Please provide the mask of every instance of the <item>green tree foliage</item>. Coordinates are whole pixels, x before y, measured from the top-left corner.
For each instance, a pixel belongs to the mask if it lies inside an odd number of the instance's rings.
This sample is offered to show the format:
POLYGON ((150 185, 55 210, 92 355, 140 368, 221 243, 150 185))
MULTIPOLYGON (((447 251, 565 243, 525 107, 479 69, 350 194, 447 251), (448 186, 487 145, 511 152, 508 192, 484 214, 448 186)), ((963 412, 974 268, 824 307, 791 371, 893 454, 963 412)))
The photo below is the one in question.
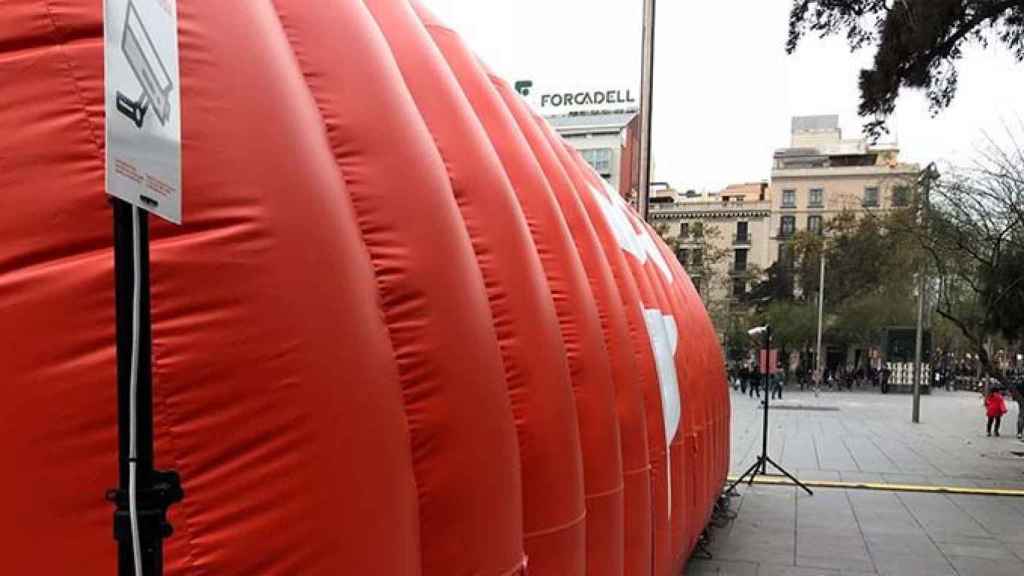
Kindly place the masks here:
POLYGON ((791 351, 796 350, 806 350, 812 347, 816 341, 817 331, 817 311, 816 306, 809 302, 784 301, 772 303, 765 308, 765 319, 773 328, 773 340, 782 349, 791 351))
POLYGON ((973 167, 949 170, 932 188, 930 205, 925 210, 924 226, 917 228, 916 235, 929 256, 929 262, 933 269, 936 313, 959 331, 979 358, 984 369, 994 378, 1002 378, 991 361, 985 342, 992 336, 1001 336, 1011 341, 1021 339, 1024 325, 1024 151, 1019 146, 999 147, 990 141, 989 148, 982 152, 973 167))
POLYGON ((861 93, 860 116, 870 119, 865 130, 876 137, 885 132, 884 119, 892 114, 901 88, 924 89, 934 114, 948 106, 955 96, 958 82, 957 64, 968 44, 986 47, 994 43, 1001 44, 1010 50, 1018 60, 1024 60, 1024 3, 1020 0, 794 0, 790 15, 787 51, 793 54, 804 35, 813 34, 823 37, 838 35, 845 36, 852 49, 877 47, 872 69, 861 70, 859 84, 861 93))
POLYGON ((756 302, 770 301, 767 310, 768 320, 778 327, 779 339, 790 350, 807 350, 815 344, 817 325, 817 298, 819 291, 821 257, 824 252, 827 266, 825 292, 825 340, 832 345, 868 346, 877 344, 885 327, 913 324, 916 310, 916 272, 920 266, 922 252, 916 236, 908 226, 912 224, 917 213, 912 209, 867 214, 841 213, 827 223, 824 236, 805 231, 795 234, 790 247, 791 260, 778 262, 769 269, 766 279, 751 292, 751 299, 756 302))

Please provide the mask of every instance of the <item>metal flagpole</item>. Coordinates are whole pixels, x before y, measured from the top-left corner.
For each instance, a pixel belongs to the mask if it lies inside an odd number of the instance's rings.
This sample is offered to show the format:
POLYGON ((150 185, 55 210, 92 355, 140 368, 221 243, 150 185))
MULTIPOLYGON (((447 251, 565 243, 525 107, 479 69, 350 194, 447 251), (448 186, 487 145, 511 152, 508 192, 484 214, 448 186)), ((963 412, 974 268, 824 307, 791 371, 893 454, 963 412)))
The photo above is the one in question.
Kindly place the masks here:
POLYGON ((644 21, 642 58, 641 103, 640 168, 638 198, 638 212, 644 221, 648 220, 651 173, 651 154, 654 54, 656 15, 656 0, 644 0, 644 21))

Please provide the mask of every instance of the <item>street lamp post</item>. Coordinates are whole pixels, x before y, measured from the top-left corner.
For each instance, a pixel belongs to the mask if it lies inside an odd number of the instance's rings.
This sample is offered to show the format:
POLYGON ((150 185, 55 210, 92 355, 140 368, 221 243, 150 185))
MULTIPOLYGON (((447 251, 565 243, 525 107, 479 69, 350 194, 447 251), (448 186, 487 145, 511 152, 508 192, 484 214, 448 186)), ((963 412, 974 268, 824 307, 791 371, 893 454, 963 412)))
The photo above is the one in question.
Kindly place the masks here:
MULTIPOLYGON (((920 423, 920 408, 921 382, 923 375, 922 359, 923 355, 923 335, 927 296, 927 261, 923 261, 919 273, 918 302, 917 319, 915 339, 915 358, 913 378, 913 394, 912 423, 920 423)), ((927 211, 929 207, 930 189, 935 170, 934 162, 925 168, 920 180, 923 184, 922 195, 922 225, 927 227, 927 211)))
POLYGON ((816 357, 817 380, 816 387, 820 387, 824 379, 824 363, 822 359, 823 316, 826 263, 826 258, 824 249, 822 249, 820 261, 820 276, 818 296, 818 315, 817 332, 816 357))
POLYGON ((641 104, 640 114, 641 118, 639 182, 638 199, 638 212, 643 221, 648 221, 651 172, 651 153, 654 53, 656 10, 656 0, 645 0, 644 5, 643 47, 642 53, 641 104))

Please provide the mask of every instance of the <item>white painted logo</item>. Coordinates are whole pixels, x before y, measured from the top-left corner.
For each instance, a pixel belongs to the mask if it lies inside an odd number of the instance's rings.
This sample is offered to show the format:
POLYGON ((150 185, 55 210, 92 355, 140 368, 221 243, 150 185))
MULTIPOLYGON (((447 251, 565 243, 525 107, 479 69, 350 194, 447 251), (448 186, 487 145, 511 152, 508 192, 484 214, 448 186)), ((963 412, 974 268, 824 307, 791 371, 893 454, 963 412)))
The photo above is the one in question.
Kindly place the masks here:
MULTIPOLYGON (((679 429, 681 417, 681 403, 675 357, 678 347, 679 334, 677 325, 673 316, 656 309, 643 309, 643 314, 657 371, 666 446, 670 445, 679 429)), ((646 228, 621 197, 606 183, 603 191, 591 185, 590 189, 620 248, 644 266, 650 260, 670 284, 674 280, 667 262, 646 228)), ((666 451, 666 466, 668 473, 668 508, 671 515, 671 451, 666 451)))
POLYGON ((650 260, 659 270, 667 282, 672 283, 674 279, 668 264, 646 228, 636 221, 636 216, 622 198, 605 182, 603 191, 591 186, 591 192, 595 198, 618 243, 623 250, 644 264, 650 260))
POLYGON ((107 193, 173 222, 181 224, 181 121, 176 0, 104 0, 106 148, 106 175, 107 193))
POLYGON ((678 342, 678 332, 675 320, 671 315, 666 315, 655 309, 644 309, 644 316, 656 364, 659 381, 666 445, 670 444, 678 431, 681 415, 681 407, 675 358, 678 342))

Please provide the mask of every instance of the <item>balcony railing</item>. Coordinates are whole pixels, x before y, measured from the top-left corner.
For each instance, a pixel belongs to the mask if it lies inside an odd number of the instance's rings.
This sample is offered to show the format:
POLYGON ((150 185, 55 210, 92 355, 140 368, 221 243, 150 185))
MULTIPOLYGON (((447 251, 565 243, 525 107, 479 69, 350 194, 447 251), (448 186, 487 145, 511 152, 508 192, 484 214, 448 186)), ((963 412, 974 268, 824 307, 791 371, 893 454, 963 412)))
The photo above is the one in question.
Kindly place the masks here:
POLYGON ((788 239, 793 238, 795 234, 795 230, 789 230, 780 228, 777 232, 777 239, 788 239))
POLYGON ((731 275, 736 276, 740 276, 746 274, 749 270, 747 263, 741 263, 737 262, 732 265, 729 271, 731 275))
POLYGON ((751 237, 749 233, 744 234, 733 234, 733 245, 751 245, 751 237))

